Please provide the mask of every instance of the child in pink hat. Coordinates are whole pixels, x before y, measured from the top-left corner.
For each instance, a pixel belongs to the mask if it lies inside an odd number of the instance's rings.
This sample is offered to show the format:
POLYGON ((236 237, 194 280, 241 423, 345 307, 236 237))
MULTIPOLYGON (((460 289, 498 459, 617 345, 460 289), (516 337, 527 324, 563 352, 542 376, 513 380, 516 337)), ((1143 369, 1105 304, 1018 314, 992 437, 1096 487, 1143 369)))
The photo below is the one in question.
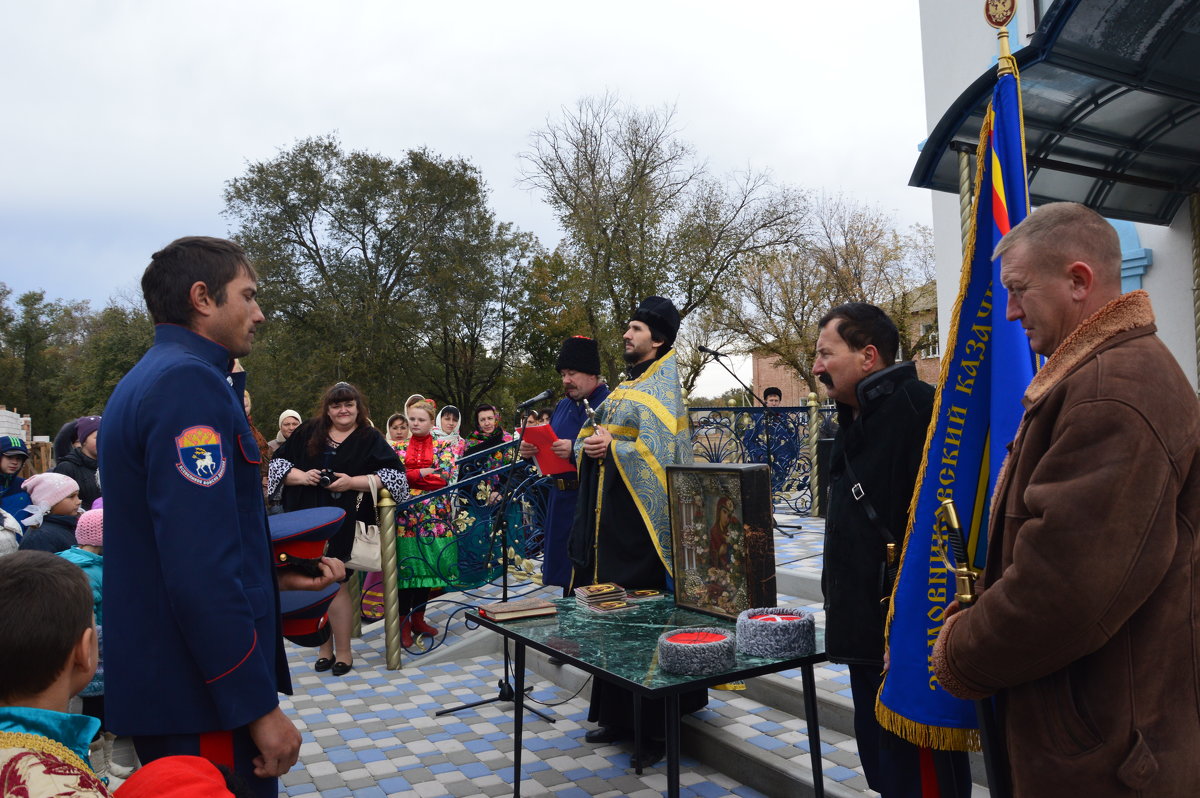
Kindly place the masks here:
POLYGON ((63 474, 50 472, 35 475, 24 481, 22 486, 31 496, 32 504, 25 508, 26 518, 21 519, 28 529, 20 544, 20 550, 38 550, 56 553, 70 548, 75 542, 75 533, 80 505, 79 487, 75 480, 63 474))

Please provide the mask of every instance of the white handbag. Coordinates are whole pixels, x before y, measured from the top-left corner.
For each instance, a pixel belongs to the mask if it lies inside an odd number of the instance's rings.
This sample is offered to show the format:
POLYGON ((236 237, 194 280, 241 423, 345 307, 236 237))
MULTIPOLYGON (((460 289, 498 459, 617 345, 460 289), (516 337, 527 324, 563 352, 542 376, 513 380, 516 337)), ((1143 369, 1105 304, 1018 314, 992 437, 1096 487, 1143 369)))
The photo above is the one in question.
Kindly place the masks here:
MULTIPOLYGON (((369 524, 361 520, 355 520, 355 535, 349 560, 346 563, 347 568, 362 571, 381 571, 381 538, 378 523, 369 524)), ((379 484, 377 477, 373 474, 368 476, 373 503, 377 508, 379 484)), ((355 508, 356 516, 361 505, 363 493, 359 492, 355 508)))

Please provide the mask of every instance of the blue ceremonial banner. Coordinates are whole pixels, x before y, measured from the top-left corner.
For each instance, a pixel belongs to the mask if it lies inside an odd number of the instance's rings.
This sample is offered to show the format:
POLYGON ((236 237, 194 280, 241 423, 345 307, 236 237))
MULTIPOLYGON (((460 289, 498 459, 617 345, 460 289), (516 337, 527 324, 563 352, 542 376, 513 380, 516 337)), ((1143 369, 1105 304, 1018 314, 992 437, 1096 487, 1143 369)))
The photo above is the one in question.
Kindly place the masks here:
POLYGON ((947 694, 934 677, 930 659, 946 607, 955 596, 953 574, 943 562, 943 553, 951 562, 946 527, 935 514, 943 500, 953 497, 968 540, 968 558, 979 569, 986 558, 988 509, 1007 443, 1013 439, 1023 412, 1021 399, 1036 370, 1036 362, 1020 324, 1004 319, 1007 297, 999 281, 999 263, 990 257, 1000 238, 1029 213, 1018 75, 1011 57, 1005 58, 996 87, 983 126, 977 154, 973 226, 965 252, 963 272, 941 370, 931 428, 910 514, 909 527, 890 610, 888 632, 890 662, 876 708, 881 725, 916 744, 939 749, 979 750, 975 705, 947 694))

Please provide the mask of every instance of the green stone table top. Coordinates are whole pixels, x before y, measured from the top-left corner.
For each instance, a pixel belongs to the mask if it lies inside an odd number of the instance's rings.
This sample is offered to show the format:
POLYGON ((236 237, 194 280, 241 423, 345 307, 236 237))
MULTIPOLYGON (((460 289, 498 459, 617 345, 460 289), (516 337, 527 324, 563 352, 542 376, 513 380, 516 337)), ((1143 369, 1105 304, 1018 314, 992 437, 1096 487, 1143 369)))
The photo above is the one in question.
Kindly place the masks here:
POLYGON ((601 672, 643 692, 667 692, 715 684, 783 670, 803 664, 825 661, 823 628, 816 629, 816 652, 809 656, 780 659, 756 657, 737 654, 734 668, 725 673, 702 677, 665 673, 657 665, 657 641, 661 634, 672 629, 704 627, 726 630, 734 636, 735 622, 676 606, 670 597, 637 601, 633 608, 607 613, 599 613, 579 606, 574 597, 551 599, 558 608, 557 615, 526 618, 498 623, 470 615, 471 620, 542 651, 555 654, 592 672, 601 672))

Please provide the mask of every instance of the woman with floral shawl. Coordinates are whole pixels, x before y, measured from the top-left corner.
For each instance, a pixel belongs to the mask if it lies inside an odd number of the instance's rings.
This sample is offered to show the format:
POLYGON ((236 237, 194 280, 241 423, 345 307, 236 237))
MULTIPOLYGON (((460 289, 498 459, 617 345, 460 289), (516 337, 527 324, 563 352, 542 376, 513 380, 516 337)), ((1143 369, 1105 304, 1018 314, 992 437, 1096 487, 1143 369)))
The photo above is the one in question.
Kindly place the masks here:
MULTIPOLYGON (((475 430, 466 439, 467 444, 463 458, 514 440, 513 435, 505 431, 499 422, 499 411, 494 405, 479 405, 475 410, 475 430)), ((492 453, 482 462, 473 462, 470 468, 470 476, 502 467, 507 463, 515 461, 515 449, 510 451, 500 450, 492 453)), ((494 504, 501 499, 499 477, 493 477, 478 483, 477 490, 479 497, 486 497, 486 504, 494 504)))

